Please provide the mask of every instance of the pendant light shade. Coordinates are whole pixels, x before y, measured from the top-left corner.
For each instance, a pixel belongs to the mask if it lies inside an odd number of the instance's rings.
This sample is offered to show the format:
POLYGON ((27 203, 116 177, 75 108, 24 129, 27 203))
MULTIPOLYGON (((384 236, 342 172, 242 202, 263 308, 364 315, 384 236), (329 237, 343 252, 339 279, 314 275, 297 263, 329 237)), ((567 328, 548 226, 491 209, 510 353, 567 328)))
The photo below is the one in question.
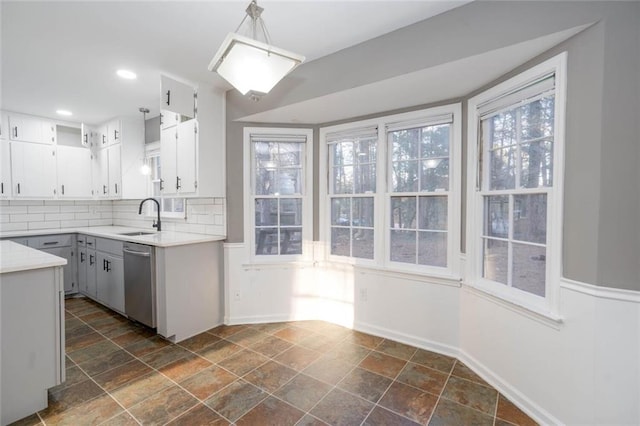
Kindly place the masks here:
POLYGON ((258 97, 269 92, 279 81, 304 61, 305 57, 271 45, 265 25, 260 15, 263 9, 253 0, 247 8, 247 14, 237 29, 241 28, 247 17, 251 18, 251 26, 253 38, 234 33, 229 33, 210 63, 208 69, 217 73, 244 95, 249 93, 254 97, 258 97), (257 40, 258 29, 262 30, 265 42, 257 40))

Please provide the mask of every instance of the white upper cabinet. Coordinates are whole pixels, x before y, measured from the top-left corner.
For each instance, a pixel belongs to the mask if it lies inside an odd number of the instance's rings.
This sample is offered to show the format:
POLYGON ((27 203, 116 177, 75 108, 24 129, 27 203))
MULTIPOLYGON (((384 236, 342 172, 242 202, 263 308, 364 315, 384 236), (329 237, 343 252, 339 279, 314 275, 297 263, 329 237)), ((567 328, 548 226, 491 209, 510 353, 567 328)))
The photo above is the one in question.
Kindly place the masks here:
POLYGON ((17 141, 51 144, 55 142, 55 127, 53 123, 36 117, 20 114, 8 113, 9 139, 17 141))
POLYGON ((166 129, 177 125, 180 120, 180 114, 162 109, 160 117, 160 121, 161 129, 166 129))
POLYGON ((97 150, 92 153, 92 178, 94 191, 94 195, 98 198, 109 198, 108 161, 108 150, 97 150))
MULTIPOLYGON (((112 198, 122 198, 122 192, 123 188, 122 183, 121 151, 121 145, 114 145, 107 148, 108 156, 108 171, 109 193, 112 198)), ((139 179, 143 179, 142 174, 139 179)))
POLYGON ((53 198, 56 194, 56 163, 55 148, 51 146, 41 144, 25 142, 12 142, 10 147, 11 155, 11 164, 13 191, 13 197, 20 198, 53 198))
POLYGON ((118 119, 114 119, 106 124, 107 134, 107 145, 113 145, 121 142, 121 121, 118 119))
POLYGON ((97 144, 98 135, 96 129, 86 124, 82 123, 81 128, 81 145, 85 147, 92 148, 97 144))
POLYGON ((176 160, 177 188, 179 194, 192 194, 196 193, 197 185, 197 119, 187 121, 177 124, 177 153, 176 160))
POLYGON ((92 192, 91 153, 89 149, 66 146, 58 146, 57 151, 58 191, 58 196, 61 198, 75 199, 82 198, 92 198, 92 192))
POLYGON ((170 195, 177 194, 177 170, 176 166, 177 148, 177 130, 175 126, 173 127, 161 130, 161 148, 160 162, 161 164, 161 185, 160 185, 163 195, 170 195))
POLYGON ((9 141, 0 138, 0 198, 7 198, 11 196, 11 168, 10 145, 9 141))
POLYGON ((194 88, 191 86, 177 81, 165 76, 161 76, 161 104, 160 109, 173 112, 193 119, 195 116, 195 107, 194 88))

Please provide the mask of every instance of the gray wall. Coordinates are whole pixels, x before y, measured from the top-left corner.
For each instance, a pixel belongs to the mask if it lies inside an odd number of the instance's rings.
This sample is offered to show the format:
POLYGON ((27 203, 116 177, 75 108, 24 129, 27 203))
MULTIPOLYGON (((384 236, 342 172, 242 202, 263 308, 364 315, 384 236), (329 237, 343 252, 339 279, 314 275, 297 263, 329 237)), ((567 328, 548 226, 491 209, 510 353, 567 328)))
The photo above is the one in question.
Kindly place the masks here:
MULTIPOLYGON (((502 80, 562 51, 568 51, 568 95, 566 128, 563 245, 563 268, 565 277, 602 286, 640 290, 640 141, 640 24, 640 2, 484 2, 475 2, 438 16, 301 66, 258 103, 249 101, 234 91, 227 92, 227 150, 229 241, 243 242, 242 187, 242 123, 233 122, 236 118, 442 63, 584 24, 596 23, 591 27, 498 80, 502 80), (362 62, 376 64, 362 73, 362 62)), ((314 200, 317 204, 317 155, 315 159, 314 200)), ((466 121, 463 121, 463 153, 466 152, 466 121)), ((314 238, 318 239, 317 216, 314 220, 314 238)), ((464 252, 464 222, 461 246, 464 252)), ((485 88, 480 88, 463 100, 485 88)), ((463 196, 463 219, 465 208, 463 196)))

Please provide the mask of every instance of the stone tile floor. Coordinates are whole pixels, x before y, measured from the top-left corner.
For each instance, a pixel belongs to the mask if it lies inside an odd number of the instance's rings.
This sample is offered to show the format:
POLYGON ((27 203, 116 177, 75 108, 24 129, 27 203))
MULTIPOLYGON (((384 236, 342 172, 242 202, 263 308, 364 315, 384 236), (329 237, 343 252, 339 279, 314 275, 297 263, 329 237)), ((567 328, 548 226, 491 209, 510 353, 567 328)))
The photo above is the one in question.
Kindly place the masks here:
POLYGON ((85 298, 74 298, 66 300, 66 383, 49 390, 49 408, 15 423, 21 425, 59 424, 146 425, 346 425, 533 425, 533 421, 461 362, 449 357, 320 321, 311 321, 218 327, 177 344, 171 344, 144 327, 137 325, 85 298))

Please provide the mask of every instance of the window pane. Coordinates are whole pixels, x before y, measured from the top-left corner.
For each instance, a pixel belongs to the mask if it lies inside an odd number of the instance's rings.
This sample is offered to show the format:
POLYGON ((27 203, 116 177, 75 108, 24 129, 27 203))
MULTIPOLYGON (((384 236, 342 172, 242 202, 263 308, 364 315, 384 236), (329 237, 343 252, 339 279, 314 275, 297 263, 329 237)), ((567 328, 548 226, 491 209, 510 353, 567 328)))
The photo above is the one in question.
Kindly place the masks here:
POLYGON ((180 198, 176 199, 174 199, 173 210, 173 212, 177 212, 180 213, 184 212, 184 199, 180 198))
POLYGON ((514 195, 514 201, 513 238, 517 240, 545 244, 546 240, 547 201, 546 194, 535 194, 533 195, 514 195))
POLYGON ((351 209, 351 198, 333 198, 331 201, 331 225, 350 226, 351 222, 351 217, 350 213, 351 209))
POLYGON ((302 226, 302 199, 280 199, 280 226, 302 226))
POLYGON ((302 194, 301 183, 301 169, 297 168, 295 169, 280 169, 278 172, 278 187, 277 192, 282 195, 302 194))
POLYGON ((490 190, 512 189, 515 188, 515 165, 516 147, 501 149, 491 151, 489 160, 490 164, 490 190))
POLYGON ((391 239, 390 243, 391 247, 391 261, 415 264, 416 262, 416 231, 403 231, 391 230, 391 239))
POLYGON ((483 122, 483 125, 490 125, 489 133, 490 137, 489 148, 491 149, 508 146, 515 144, 517 140, 516 135, 516 117, 513 109, 491 117, 483 122))
MULTIPOLYGON (((152 188, 152 192, 151 196, 153 197, 157 197, 160 196, 161 192, 160 187, 160 181, 155 181, 157 182, 153 182, 152 188)), ((156 204, 154 203, 153 203, 154 205, 156 204)))
POLYGON ((353 144, 349 142, 343 142, 339 143, 331 144, 331 151, 333 159, 333 165, 348 165, 353 164, 353 144))
POLYGON ((546 97, 522 106, 519 108, 521 129, 521 136, 523 141, 545 137, 553 137, 554 115, 554 96, 546 97))
POLYGON ((344 256, 350 256, 350 236, 351 230, 348 228, 331 228, 331 254, 335 255, 344 256))
POLYGON ((304 144, 300 143, 279 143, 278 162, 279 166, 282 167, 301 166, 301 157, 302 151, 304 144))
POLYGON ((420 154, 422 158, 439 157, 448 157, 449 153, 450 133, 450 124, 444 125, 430 126, 422 129, 421 153, 420 154))
POLYGON ((374 201, 373 197, 368 197, 364 198, 352 198, 353 208, 353 225, 355 226, 374 227, 374 201))
POLYGON ((447 232, 418 232, 418 264, 425 265, 443 267, 447 266, 447 232))
POLYGON ((508 243, 503 241, 498 241, 484 238, 483 263, 483 277, 487 279, 505 284, 508 284, 508 243))
POLYGON ((260 168, 256 170, 255 183, 255 195, 271 195, 275 193, 276 189, 274 184, 275 176, 275 169, 270 169, 260 168))
POLYGON ((277 226, 278 222, 278 199, 255 199, 255 222, 256 226, 277 226))
POLYGON ((332 187, 332 193, 337 194, 353 194, 353 166, 344 166, 342 167, 337 167, 333 168, 332 179, 333 186, 332 187))
POLYGON ((449 162, 448 158, 434 158, 421 161, 421 175, 420 191, 447 191, 449 188, 449 162))
POLYGON ((408 129, 391 132, 390 135, 392 142, 392 161, 414 159, 418 158, 418 151, 420 140, 420 131, 419 127, 414 129, 408 129))
POLYGON ((526 143, 521 145, 521 171, 520 186, 526 188, 550 187, 553 183, 553 144, 549 141, 544 140, 539 142, 526 143))
POLYGON ((505 195, 498 196, 485 196, 485 224, 484 235, 502 238, 508 238, 509 228, 509 196, 505 195))
POLYGON ((418 161, 403 161, 401 162, 394 162, 392 166, 392 192, 414 192, 418 191, 418 169, 419 165, 418 161))
POLYGON ((357 152, 357 161, 360 163, 375 163, 376 159, 376 153, 377 139, 366 139, 359 141, 356 148, 357 152))
POLYGON ((416 197, 391 197, 391 228, 405 228, 416 229, 416 197))
POLYGON ((374 253, 374 231, 370 229, 356 228, 352 230, 353 252, 352 256, 359 258, 373 259, 374 253))
POLYGON ((356 166, 355 175, 355 184, 354 193, 368 193, 376 191, 376 168, 375 164, 365 164, 356 166))
POLYGON ((255 230, 256 246, 256 255, 260 255, 277 254, 278 248, 278 242, 277 238, 278 234, 278 228, 259 228, 255 230))
POLYGON ((439 197, 419 197, 419 223, 418 228, 428 230, 447 230, 447 213, 448 209, 447 202, 447 197, 437 196, 439 197))
POLYGON ((280 245, 281 249, 280 254, 284 255, 286 254, 293 255, 302 253, 302 228, 280 228, 280 245))
POLYGON ((546 251, 544 247, 513 243, 513 269, 512 286, 521 290, 540 296, 545 297, 546 251))

